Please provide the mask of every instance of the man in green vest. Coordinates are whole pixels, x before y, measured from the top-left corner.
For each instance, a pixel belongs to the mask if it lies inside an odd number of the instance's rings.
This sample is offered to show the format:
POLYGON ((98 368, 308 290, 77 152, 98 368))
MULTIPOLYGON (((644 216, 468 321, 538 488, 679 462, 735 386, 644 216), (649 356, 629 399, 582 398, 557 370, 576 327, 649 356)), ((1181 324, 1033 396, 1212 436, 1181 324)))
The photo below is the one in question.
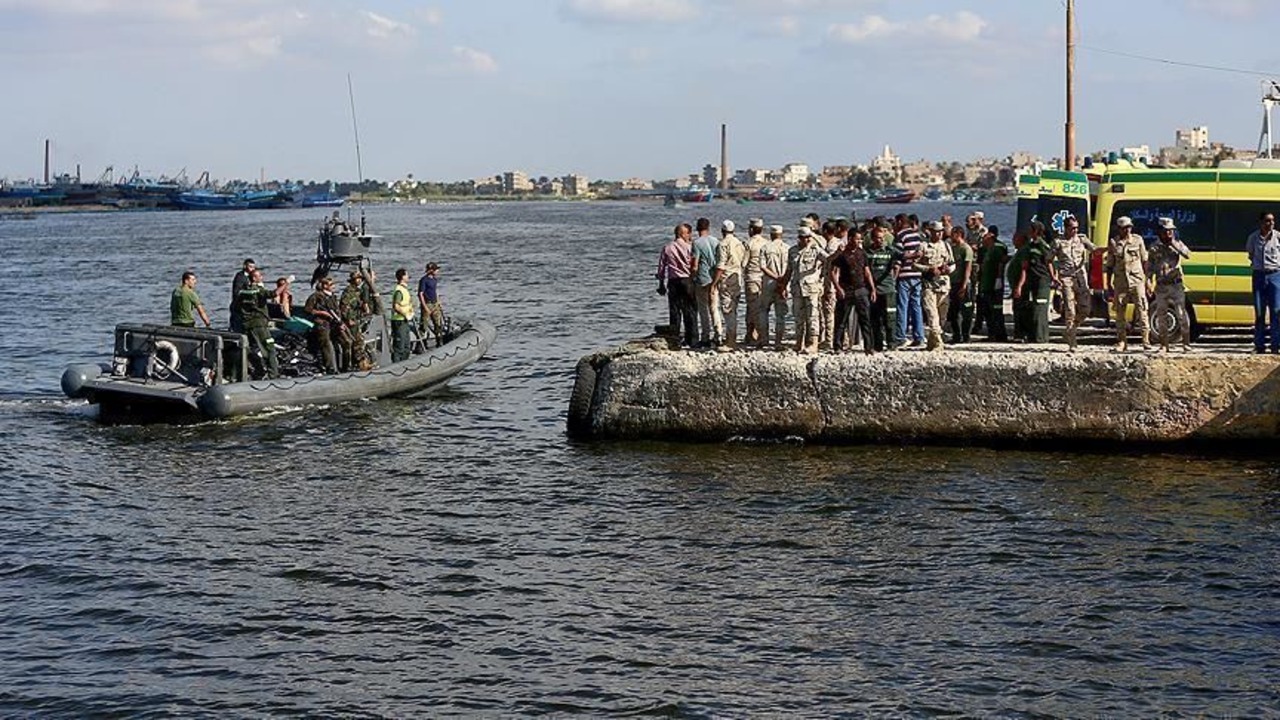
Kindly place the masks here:
POLYGON ((408 271, 404 268, 398 268, 395 273, 396 285, 392 294, 392 341, 391 358, 393 363, 407 360, 410 353, 410 324, 414 318, 413 296, 407 285, 408 277, 408 271))

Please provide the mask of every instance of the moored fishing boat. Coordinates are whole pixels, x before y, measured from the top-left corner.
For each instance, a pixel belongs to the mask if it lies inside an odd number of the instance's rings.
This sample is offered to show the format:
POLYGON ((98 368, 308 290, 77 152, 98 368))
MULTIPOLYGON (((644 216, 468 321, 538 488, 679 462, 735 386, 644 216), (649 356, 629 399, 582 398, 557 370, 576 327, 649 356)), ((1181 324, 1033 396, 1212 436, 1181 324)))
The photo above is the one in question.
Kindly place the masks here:
POLYGON ((873 202, 880 204, 904 204, 909 203, 915 199, 916 195, 912 190, 900 188, 888 188, 873 198, 873 202))

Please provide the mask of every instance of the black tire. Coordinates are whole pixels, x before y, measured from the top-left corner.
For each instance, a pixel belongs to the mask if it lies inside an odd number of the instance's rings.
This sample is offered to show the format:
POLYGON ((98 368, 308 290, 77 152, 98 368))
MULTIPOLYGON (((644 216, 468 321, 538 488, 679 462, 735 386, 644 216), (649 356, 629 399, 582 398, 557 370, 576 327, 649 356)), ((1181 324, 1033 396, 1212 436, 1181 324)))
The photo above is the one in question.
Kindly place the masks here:
POLYGON ((575 381, 569 404, 569 412, 567 422, 568 434, 572 437, 585 438, 591 435, 591 412, 594 401, 598 373, 590 358, 581 359, 575 369, 575 381))

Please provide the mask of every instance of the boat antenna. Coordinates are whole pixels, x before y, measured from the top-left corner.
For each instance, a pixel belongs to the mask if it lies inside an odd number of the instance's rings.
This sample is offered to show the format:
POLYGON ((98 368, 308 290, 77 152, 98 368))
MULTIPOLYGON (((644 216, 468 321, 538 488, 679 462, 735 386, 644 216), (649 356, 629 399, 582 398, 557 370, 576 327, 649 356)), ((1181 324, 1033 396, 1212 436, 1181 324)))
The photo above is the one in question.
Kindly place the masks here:
MULTIPOLYGON (((350 73, 348 73, 347 78, 355 144, 358 178, 361 189, 363 185, 363 178, 361 154, 357 119, 352 80, 350 73)), ((363 235, 365 228, 365 219, 363 202, 361 202, 360 207, 361 216, 360 221, 361 232, 363 235)), ((363 188, 360 193, 363 195, 363 188)))

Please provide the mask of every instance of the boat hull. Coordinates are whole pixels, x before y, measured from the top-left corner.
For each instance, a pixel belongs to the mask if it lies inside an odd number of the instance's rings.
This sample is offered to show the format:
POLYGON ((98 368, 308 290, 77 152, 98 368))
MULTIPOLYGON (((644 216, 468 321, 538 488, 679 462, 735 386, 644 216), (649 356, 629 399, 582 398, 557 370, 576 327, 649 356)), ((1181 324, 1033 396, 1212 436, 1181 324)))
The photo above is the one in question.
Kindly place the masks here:
POLYGON ((219 419, 252 414, 273 408, 333 404, 368 399, 417 396, 439 388, 486 353, 496 338, 496 329, 486 321, 471 321, 446 345, 411 357, 404 361, 369 370, 337 374, 220 384, 205 389, 179 383, 167 383, 112 377, 109 366, 70 365, 63 374, 62 389, 68 397, 86 399, 100 406, 99 419, 108 422, 181 419, 219 419))

